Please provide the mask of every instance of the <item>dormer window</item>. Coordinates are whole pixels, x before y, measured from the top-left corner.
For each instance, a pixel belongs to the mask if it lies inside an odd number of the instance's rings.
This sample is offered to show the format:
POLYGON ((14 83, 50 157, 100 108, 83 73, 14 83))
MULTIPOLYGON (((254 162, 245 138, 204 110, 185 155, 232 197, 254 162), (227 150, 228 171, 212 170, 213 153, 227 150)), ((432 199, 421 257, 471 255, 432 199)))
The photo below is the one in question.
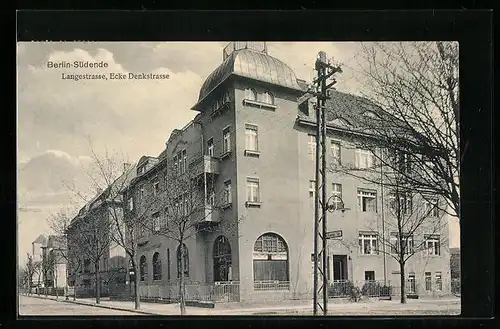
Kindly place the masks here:
POLYGON ((246 89, 245 92, 245 98, 246 100, 257 101, 257 92, 253 89, 246 89))
POLYGON ((274 96, 269 92, 265 92, 262 94, 261 101, 264 103, 274 105, 274 96))

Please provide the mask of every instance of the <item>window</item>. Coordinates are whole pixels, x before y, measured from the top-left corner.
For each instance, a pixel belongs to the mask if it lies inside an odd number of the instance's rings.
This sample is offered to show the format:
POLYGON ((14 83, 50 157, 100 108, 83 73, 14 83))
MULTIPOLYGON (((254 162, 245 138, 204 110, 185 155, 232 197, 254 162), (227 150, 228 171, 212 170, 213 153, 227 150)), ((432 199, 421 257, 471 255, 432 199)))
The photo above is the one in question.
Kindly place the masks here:
POLYGON ((436 288, 437 291, 441 291, 442 289, 442 276, 441 272, 436 272, 435 276, 436 288))
POLYGON ((213 157, 214 157, 214 147, 213 138, 210 138, 207 142, 207 148, 208 156, 213 157))
POLYGON ((147 267, 146 256, 142 255, 140 259, 140 281, 144 281, 147 280, 147 275, 148 277, 147 271, 147 267))
POLYGON ((133 198, 129 198, 129 209, 130 211, 134 209, 133 208, 134 203, 133 202, 133 198))
POLYGON ((174 164, 177 160, 177 167, 179 171, 179 174, 183 174, 186 172, 187 168, 187 153, 186 149, 182 149, 184 150, 179 151, 174 159, 174 164))
POLYGON ((373 271, 365 271, 365 281, 375 281, 375 272, 373 271))
POLYGON ((182 270, 184 272, 184 276, 187 277, 189 276, 189 259, 188 250, 184 243, 181 249, 180 245, 177 249, 177 277, 180 278, 181 274, 182 270))
POLYGON ((180 173, 177 171, 179 170, 178 165, 178 155, 176 155, 178 154, 174 155, 173 160, 174 173, 176 174, 180 173))
POLYGON ((208 199, 207 201, 208 205, 213 206, 215 205, 215 191, 213 191, 209 193, 208 199))
POLYGON ((161 216, 161 221, 160 226, 161 228, 165 228, 169 225, 168 224, 169 208, 167 207, 164 208, 163 216, 161 216))
POLYGON ((259 180, 255 178, 247 178, 247 201, 252 202, 260 202, 260 201, 259 180))
POLYGON ((262 235, 255 241, 253 255, 254 283, 255 290, 266 290, 289 289, 288 283, 289 279, 288 248, 282 237, 274 233, 267 233, 262 235))
POLYGON ((264 92, 262 95, 261 101, 264 103, 274 105, 274 97, 271 93, 267 92, 264 92))
POLYGON ((230 281, 231 279, 232 262, 231 255, 231 250, 230 245, 228 239, 224 236, 220 236, 215 240, 213 249, 214 271, 214 282, 223 281, 230 281))
POLYGON ((399 215, 398 211, 398 207, 401 213, 399 214, 403 215, 407 215, 412 213, 412 198, 411 194, 404 192, 400 192, 398 193, 393 193, 389 196, 390 200, 389 202, 390 204, 390 208, 394 215, 398 216, 399 215), (399 202, 397 202, 396 195, 399 195, 399 202))
POLYGON ((157 181, 156 180, 153 184, 153 192, 154 196, 157 196, 158 195, 160 191, 159 186, 159 182, 157 181))
POLYGON ((408 293, 412 294, 416 292, 416 285, 415 274, 413 273, 409 273, 408 280, 408 293))
POLYGON ((152 216, 153 224, 153 230, 157 232, 160 230, 160 216, 159 212, 155 212, 152 216))
POLYGON ((334 196, 333 201, 334 206, 335 206, 334 210, 340 209, 343 207, 342 196, 342 185, 337 183, 333 183, 332 186, 332 195, 334 196))
POLYGON ((407 234, 403 234, 400 242, 399 235, 399 234, 396 232, 391 232, 390 239, 391 254, 397 254, 399 253, 401 244, 403 245, 404 250, 404 254, 410 254, 414 252, 414 242, 413 235, 407 234))
POLYGON ((245 98, 246 100, 257 101, 257 92, 253 89, 246 89, 245 92, 245 98))
POLYGON ((332 160, 333 164, 338 165, 342 164, 341 163, 341 152, 340 143, 341 142, 332 140, 331 143, 332 160))
POLYGON ((426 250, 428 255, 440 255, 440 236, 438 235, 424 235, 424 246, 426 250))
POLYGON ((376 191, 374 191, 358 189, 357 194, 357 205, 358 211, 367 212, 375 212, 377 211, 376 202, 376 191))
POLYGON ((431 291, 432 285, 431 272, 425 272, 425 290, 427 291, 431 291))
POLYGON ((410 155, 407 153, 403 152, 399 152, 397 156, 397 161, 396 166, 397 164, 397 169, 399 173, 408 174, 410 173, 411 169, 410 155))
POLYGON ((144 187, 141 187, 139 193, 139 197, 141 201, 143 200, 145 195, 145 191, 144 187))
POLYGON ((309 155, 311 158, 311 160, 315 160, 316 158, 316 136, 314 135, 307 135, 309 136, 308 149, 309 155))
POLYGON ((374 254, 378 254, 378 245, 377 247, 378 234, 374 233, 371 233, 367 234, 359 234, 359 250, 360 254, 366 254, 364 255, 374 254))
POLYGON ((433 198, 425 197, 425 199, 423 201, 424 205, 424 209, 425 213, 428 217, 439 217, 438 201, 437 200, 433 198))
POLYGON ((373 154, 370 150, 360 149, 356 149, 355 154, 355 167, 359 169, 364 169, 373 167, 375 163, 374 155, 373 154))
POLYGON ((245 124, 245 150, 252 151, 258 151, 258 130, 257 126, 249 124, 245 124))
POLYGON ((230 131, 230 127, 228 127, 223 130, 223 152, 221 153, 226 153, 230 152, 231 148, 230 131))
POLYGON ((425 161, 424 162, 425 166, 424 166, 426 174, 426 178, 433 182, 436 180, 436 167, 434 163, 434 162, 427 160, 425 161))
POLYGON ((155 252, 152 259, 153 265, 153 280, 161 280, 162 276, 161 261, 160 254, 157 252, 155 252))
POLYGON ((170 266, 171 262, 170 257, 170 249, 167 249, 167 279, 170 280, 171 278, 171 270, 170 266))

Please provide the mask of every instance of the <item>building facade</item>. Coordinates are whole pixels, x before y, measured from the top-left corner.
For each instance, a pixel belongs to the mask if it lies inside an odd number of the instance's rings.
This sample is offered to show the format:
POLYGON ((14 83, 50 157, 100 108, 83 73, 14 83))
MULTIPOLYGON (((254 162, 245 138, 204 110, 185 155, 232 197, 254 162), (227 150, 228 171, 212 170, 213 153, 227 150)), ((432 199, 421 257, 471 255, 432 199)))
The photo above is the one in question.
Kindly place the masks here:
MULTIPOLYGON (((199 187, 209 209, 219 195, 222 202, 200 219, 216 229, 201 232, 185 242, 186 253, 180 258, 178 242, 160 234, 143 232, 140 237, 139 250, 141 296, 153 295, 175 286, 179 277, 179 262, 185 262, 185 274, 189 282, 203 286, 237 285, 239 301, 267 300, 277 298, 311 298, 313 291, 313 273, 314 181, 316 148, 314 111, 309 101, 298 102, 307 87, 286 64, 268 54, 265 43, 231 43, 224 50, 222 63, 209 75, 201 88, 198 101, 192 109, 198 112, 196 118, 180 130, 175 130, 167 141, 165 149, 158 157, 142 157, 137 167, 137 177, 131 182, 127 195, 126 216, 134 216, 143 202, 162 189, 168 164, 174 163, 180 168, 192 168, 199 165, 204 183, 199 187)), ((389 197, 382 184, 368 184, 361 180, 332 173, 328 175, 327 194, 340 196, 349 211, 328 213, 328 231, 336 231, 328 243, 328 277, 331 282, 348 280, 353 282, 382 281, 391 285, 399 285, 399 268, 389 252, 375 252, 377 235, 391 236, 388 213, 389 197)), ((415 254, 407 263, 405 270, 411 292, 422 294, 447 294, 450 290, 450 274, 447 226, 429 235, 424 225, 415 235, 415 240, 425 239, 426 250, 415 254)), ((370 165, 368 155, 352 147, 354 135, 345 134, 345 125, 350 125, 376 114, 377 108, 367 109, 366 102, 356 96, 332 91, 328 103, 328 162, 346 162, 357 166, 370 165)), ((150 210, 151 221, 161 226, 164 210, 161 206, 150 210)))
POLYGON ((69 286, 74 287, 76 295, 85 296, 96 296, 96 272, 99 271, 100 291, 101 296, 120 295, 130 292, 127 286, 128 257, 123 246, 126 241, 120 241, 117 236, 116 223, 122 221, 123 215, 123 208, 121 194, 116 189, 128 185, 129 180, 135 175, 135 167, 124 163, 124 173, 105 190, 98 190, 95 197, 81 208, 77 216, 73 218, 67 230, 68 252, 69 265, 68 270, 69 286))

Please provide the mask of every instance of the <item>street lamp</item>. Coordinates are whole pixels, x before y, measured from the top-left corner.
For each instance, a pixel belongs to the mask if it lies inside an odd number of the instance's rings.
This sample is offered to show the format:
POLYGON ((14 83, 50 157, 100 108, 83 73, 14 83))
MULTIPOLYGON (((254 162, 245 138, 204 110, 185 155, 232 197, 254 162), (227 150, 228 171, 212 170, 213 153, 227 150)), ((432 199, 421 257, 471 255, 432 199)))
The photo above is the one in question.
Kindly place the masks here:
POLYGON ((329 212, 340 211, 343 213, 348 210, 350 210, 350 208, 346 208, 343 201, 341 197, 337 195, 332 195, 328 200, 326 205, 329 212), (340 200, 340 207, 337 207, 337 203, 335 202, 333 202, 337 200, 340 200))
MULTIPOLYGON (((336 195, 332 195, 327 201, 326 206, 327 210, 332 213, 336 211, 340 211, 343 213, 348 210, 350 210, 350 208, 345 207, 344 201, 343 200, 340 196, 336 195), (340 203, 338 202, 336 201, 340 201, 340 203)), ((328 264, 323 264, 323 273, 328 273, 328 264)), ((325 251, 326 257, 324 258, 328 259, 328 248, 325 248, 324 253, 325 251)), ((326 239, 333 238, 335 238, 333 236, 329 236, 328 232, 326 237, 326 239)), ((342 231, 340 231, 340 238, 342 235, 342 231)), ((329 232, 332 233, 337 233, 338 231, 336 232, 329 232)), ((327 287, 322 288, 327 290, 327 287)), ((326 305, 327 304, 325 300, 325 307, 326 305)), ((349 255, 349 259, 350 261, 350 257, 349 255)))

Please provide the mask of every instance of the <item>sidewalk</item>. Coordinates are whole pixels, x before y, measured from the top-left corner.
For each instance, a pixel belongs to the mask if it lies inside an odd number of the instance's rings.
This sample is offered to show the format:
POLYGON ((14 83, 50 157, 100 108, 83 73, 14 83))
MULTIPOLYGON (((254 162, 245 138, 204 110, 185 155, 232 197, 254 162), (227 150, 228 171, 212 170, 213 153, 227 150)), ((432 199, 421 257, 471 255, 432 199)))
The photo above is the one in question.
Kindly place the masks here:
MULTIPOLYGON (((337 300, 333 300, 329 302, 329 315, 389 315, 393 314, 398 315, 407 315, 446 314, 455 315, 460 313, 460 299, 455 297, 437 298, 425 298, 414 300, 408 300, 407 304, 401 304, 397 298, 390 301, 370 300, 361 301, 357 303, 341 302, 337 300)), ((193 307, 186 307, 186 315, 194 315, 194 316, 205 315, 312 315, 312 301, 288 301, 275 305, 257 304, 244 306, 239 303, 218 304, 212 309, 193 307)), ((145 315, 169 315, 176 316, 180 315, 179 304, 162 304, 141 302, 141 310, 135 310, 133 301, 119 301, 101 300, 100 304, 96 304, 94 299, 85 298, 74 301, 72 299, 66 300, 64 296, 57 299, 53 296, 32 296, 38 298, 45 298, 84 305, 124 311, 129 311, 145 315)))

